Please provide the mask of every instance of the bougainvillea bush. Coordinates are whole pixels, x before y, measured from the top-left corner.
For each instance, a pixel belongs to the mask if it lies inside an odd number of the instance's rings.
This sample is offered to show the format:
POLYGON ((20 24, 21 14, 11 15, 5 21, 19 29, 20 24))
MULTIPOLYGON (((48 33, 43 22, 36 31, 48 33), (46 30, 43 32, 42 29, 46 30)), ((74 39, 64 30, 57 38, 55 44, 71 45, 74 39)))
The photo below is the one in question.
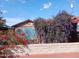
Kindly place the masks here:
POLYGON ((15 34, 14 30, 11 29, 7 30, 7 33, 5 35, 3 31, 1 32, 0 33, 0 57, 14 57, 18 55, 13 54, 15 53, 11 51, 14 51, 17 53, 18 49, 17 48, 17 52, 15 48, 19 47, 21 45, 26 46, 27 42, 27 40, 23 37, 25 36, 21 35, 15 34), (1 33, 2 33, 2 34, 1 35, 1 33), (12 49, 13 49, 14 50, 12 50, 12 49))
POLYGON ((38 34, 39 42, 42 43, 42 42, 45 43, 61 43, 74 42, 78 42, 79 40, 79 39, 77 39, 76 35, 77 37, 76 32, 76 23, 73 23, 71 17, 72 17, 74 16, 70 14, 65 11, 61 11, 63 12, 59 12, 56 16, 51 19, 45 20, 47 19, 39 18, 34 21, 34 23, 35 27, 38 34))
MULTIPOLYGON (((19 38, 17 35, 13 35, 10 33, 11 34, 6 34, 0 35, 1 36, 0 39, 0 57, 11 57, 18 56, 13 53, 15 52, 12 52, 12 48, 13 49, 18 48, 16 47, 20 47, 17 45, 21 45, 26 46, 27 42, 28 41, 24 39, 20 36, 19 38), (21 38, 20 39, 20 37, 21 37, 21 38)), ((18 50, 19 49, 17 49, 16 54, 18 50)), ((13 50, 14 51, 16 50, 13 50)))
MULTIPOLYGON (((12 52, 12 49, 14 49, 18 47, 18 45, 23 45, 24 47, 27 43, 27 40, 25 39, 23 35, 20 35, 16 34, 12 28, 9 28, 6 26, 5 25, 4 19, 1 17, 0 18, 0 57, 15 57, 14 54, 14 52, 12 52)), ((18 50, 18 49, 17 48, 17 50, 18 50)), ((17 53, 17 52, 16 51, 16 53, 17 53)))

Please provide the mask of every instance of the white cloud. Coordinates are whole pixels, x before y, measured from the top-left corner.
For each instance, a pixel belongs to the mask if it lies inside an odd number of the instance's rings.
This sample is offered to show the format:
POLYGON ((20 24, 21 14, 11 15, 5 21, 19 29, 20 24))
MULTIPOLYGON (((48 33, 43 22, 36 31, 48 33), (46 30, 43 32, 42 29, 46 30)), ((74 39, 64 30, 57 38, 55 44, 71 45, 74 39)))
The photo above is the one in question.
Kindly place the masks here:
POLYGON ((23 19, 19 18, 5 18, 6 20, 6 24, 9 26, 11 26, 23 21, 25 21, 23 19))
POLYGON ((75 5, 71 4, 71 8, 75 7, 73 6, 75 5))
POLYGON ((50 2, 46 3, 44 3, 42 8, 39 10, 48 9, 50 6, 51 8, 52 3, 50 2))
POLYGON ((51 2, 50 2, 46 4, 43 4, 43 8, 45 8, 45 9, 50 7, 51 6, 51 2))
POLYGON ((1 10, 2 13, 8 13, 8 11, 6 10, 1 10))

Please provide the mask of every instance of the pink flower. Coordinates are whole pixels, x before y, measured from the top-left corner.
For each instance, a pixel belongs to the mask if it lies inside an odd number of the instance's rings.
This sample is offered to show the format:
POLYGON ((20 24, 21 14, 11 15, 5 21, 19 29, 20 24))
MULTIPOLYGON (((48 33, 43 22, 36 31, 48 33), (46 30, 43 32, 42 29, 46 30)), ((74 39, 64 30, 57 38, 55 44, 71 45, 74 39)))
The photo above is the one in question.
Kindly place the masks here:
POLYGON ((22 31, 20 35, 23 36, 26 34, 23 32, 22 31))
POLYGON ((1 39, 7 40, 9 38, 7 37, 9 36, 5 35, 0 36, 3 38, 1 39))
POLYGON ((0 51, 1 50, 8 48, 8 45, 2 45, 2 47, 0 47, 0 51))
POLYGON ((12 48, 16 48, 18 46, 16 45, 12 45, 12 48))
POLYGON ((4 45, 3 47, 4 49, 8 48, 8 45, 4 45))

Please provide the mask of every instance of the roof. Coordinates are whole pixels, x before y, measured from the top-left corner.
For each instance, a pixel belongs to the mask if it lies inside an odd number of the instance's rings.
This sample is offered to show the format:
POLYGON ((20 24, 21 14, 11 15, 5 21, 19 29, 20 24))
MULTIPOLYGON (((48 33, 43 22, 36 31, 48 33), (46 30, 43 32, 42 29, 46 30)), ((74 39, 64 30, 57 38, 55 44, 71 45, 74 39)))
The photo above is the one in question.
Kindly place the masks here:
POLYGON ((71 17, 72 22, 75 23, 79 23, 79 16, 75 16, 71 17))
POLYGON ((10 28, 6 25, 2 26, 0 26, 0 30, 8 30, 10 28))
POLYGON ((15 28, 18 27, 30 22, 33 23, 33 21, 28 19, 29 20, 26 20, 22 22, 16 24, 11 27, 15 28))

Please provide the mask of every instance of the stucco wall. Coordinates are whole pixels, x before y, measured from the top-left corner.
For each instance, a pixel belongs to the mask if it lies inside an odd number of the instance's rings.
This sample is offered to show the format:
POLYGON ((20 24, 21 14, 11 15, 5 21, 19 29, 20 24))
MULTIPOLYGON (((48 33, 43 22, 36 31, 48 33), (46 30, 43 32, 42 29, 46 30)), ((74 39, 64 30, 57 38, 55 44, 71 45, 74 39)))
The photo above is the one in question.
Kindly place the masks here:
POLYGON ((33 54, 42 54, 53 53, 57 53, 70 52, 79 52, 79 43, 51 43, 53 44, 50 43, 48 44, 33 44, 29 45, 29 47, 31 51, 28 53, 33 54))
MULTIPOLYGON (((37 36, 35 35, 37 35, 35 30, 34 25, 33 23, 27 23, 19 27, 15 28, 15 32, 18 34, 19 31, 17 30, 20 29, 20 31, 24 33, 26 35, 24 37, 29 40, 32 39, 30 40, 36 39, 37 36)), ((19 34, 20 34, 20 33, 19 32, 19 34)))
MULTIPOLYGON (((24 55, 28 53, 31 55, 34 54, 45 54, 58 53, 71 53, 78 52, 79 54, 79 43, 50 43, 48 44, 29 44, 28 47, 28 50, 27 47, 26 47, 22 45, 17 45, 21 48, 17 48, 14 50, 18 50, 13 54, 18 55, 24 55)), ((11 50, 12 52, 12 49, 11 50)))

